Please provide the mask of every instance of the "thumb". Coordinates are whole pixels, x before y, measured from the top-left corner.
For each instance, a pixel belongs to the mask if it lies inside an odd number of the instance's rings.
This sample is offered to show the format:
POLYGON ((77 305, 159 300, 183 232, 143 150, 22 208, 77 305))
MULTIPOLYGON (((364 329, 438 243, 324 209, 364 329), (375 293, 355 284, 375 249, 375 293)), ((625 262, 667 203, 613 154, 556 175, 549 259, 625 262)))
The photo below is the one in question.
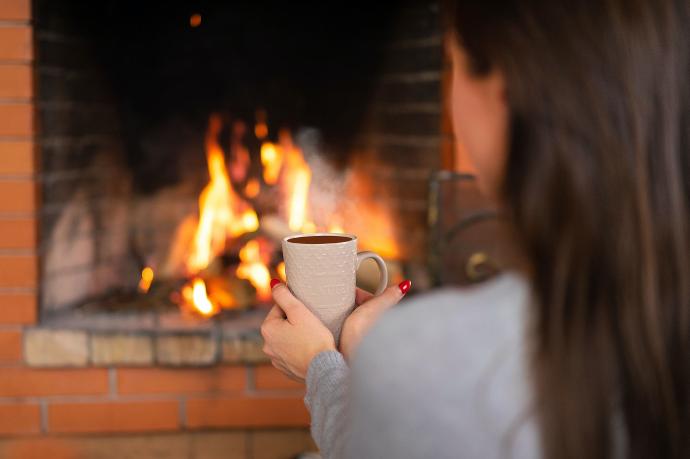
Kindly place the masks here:
POLYGON ((407 293, 411 287, 411 281, 405 280, 398 285, 389 287, 381 294, 372 298, 363 305, 370 309, 375 310, 378 312, 382 312, 397 304, 407 293))
POLYGON ((275 280, 271 282, 273 286, 272 291, 272 295, 273 299, 279 308, 286 314, 288 321, 292 322, 297 320, 309 311, 303 303, 295 297, 284 283, 275 280))

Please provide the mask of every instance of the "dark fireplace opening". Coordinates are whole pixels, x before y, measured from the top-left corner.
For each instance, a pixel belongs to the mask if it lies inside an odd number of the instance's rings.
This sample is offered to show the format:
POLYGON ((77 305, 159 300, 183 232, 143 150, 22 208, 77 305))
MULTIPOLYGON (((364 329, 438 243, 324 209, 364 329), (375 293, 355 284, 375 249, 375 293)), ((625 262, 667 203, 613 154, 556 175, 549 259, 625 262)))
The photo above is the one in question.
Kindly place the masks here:
POLYGON ((443 63, 441 24, 437 2, 421 0, 395 3, 351 2, 344 6, 325 2, 143 2, 107 0, 95 2, 36 0, 35 5, 36 80, 42 199, 40 212, 41 308, 44 319, 70 311, 127 307, 146 312, 152 307, 175 308, 196 292, 198 278, 204 281, 208 296, 215 290, 233 297, 224 304, 231 310, 262 302, 255 264, 264 264, 270 276, 280 275, 278 236, 295 232, 333 229, 362 234, 363 248, 377 250, 391 262, 395 278, 426 269, 428 253, 428 191, 430 174, 441 167, 443 142, 441 94, 443 63), (225 247, 204 263, 194 262, 190 254, 202 220, 200 199, 213 181, 213 149, 219 150, 234 204, 220 203, 238 214, 232 217, 246 225, 236 232, 229 224, 225 247), (305 175, 309 181, 306 210, 295 227, 295 205, 305 175), (267 175, 272 154, 281 157, 280 179, 267 175), (250 209, 256 214, 256 225, 249 220, 250 209), (234 275, 244 265, 247 276, 234 275))

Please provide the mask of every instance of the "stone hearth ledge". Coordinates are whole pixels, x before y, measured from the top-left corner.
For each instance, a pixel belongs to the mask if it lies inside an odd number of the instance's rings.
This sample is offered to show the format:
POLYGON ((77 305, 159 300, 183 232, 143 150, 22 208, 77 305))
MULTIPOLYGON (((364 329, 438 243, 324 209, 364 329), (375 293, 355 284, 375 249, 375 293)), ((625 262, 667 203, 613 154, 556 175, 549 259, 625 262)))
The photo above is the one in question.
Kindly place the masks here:
POLYGON ((252 364, 265 363, 269 360, 262 351, 263 343, 259 329, 267 311, 259 309, 240 313, 229 318, 194 322, 186 320, 176 313, 156 315, 151 313, 136 314, 106 313, 70 313, 44 320, 40 325, 25 330, 23 351, 25 364, 34 367, 136 366, 209 366, 219 364, 252 364))

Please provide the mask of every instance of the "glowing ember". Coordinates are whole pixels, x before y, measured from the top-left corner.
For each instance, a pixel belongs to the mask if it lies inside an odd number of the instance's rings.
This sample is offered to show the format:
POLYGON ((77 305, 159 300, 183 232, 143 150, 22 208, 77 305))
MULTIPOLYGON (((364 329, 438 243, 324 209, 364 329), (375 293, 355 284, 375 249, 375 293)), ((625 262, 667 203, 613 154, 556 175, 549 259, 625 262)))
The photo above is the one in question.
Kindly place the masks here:
POLYGON ((241 262, 237 269, 236 274, 238 278, 249 280, 251 284, 257 289, 257 295, 260 300, 265 301, 271 298, 270 277, 269 271, 262 259, 259 242, 256 240, 251 240, 240 250, 239 255, 241 262))
POLYGON ((217 138, 222 126, 220 118, 213 115, 210 119, 206 140, 206 150, 210 181, 201 194, 199 200, 200 213, 198 226, 193 241, 191 251, 187 260, 186 266, 189 273, 195 273, 205 268, 213 258, 224 251, 227 236, 236 237, 244 233, 255 231, 258 227, 258 219, 254 210, 235 193, 230 183, 225 163, 223 152, 218 143, 217 138))
POLYGON ((191 27, 195 28, 201 25, 202 19, 202 18, 201 14, 196 13, 196 14, 191 15, 189 21, 191 27))
POLYGON ((189 284, 184 286, 181 293, 183 298, 187 304, 193 307, 195 311, 206 317, 211 316, 218 312, 218 307, 211 302, 207 295, 206 286, 203 280, 199 278, 195 278, 190 286, 189 284))
POLYGON ((150 288, 154 278, 154 272, 152 268, 147 266, 142 270, 141 274, 141 278, 138 287, 141 292, 146 293, 148 292, 150 288))

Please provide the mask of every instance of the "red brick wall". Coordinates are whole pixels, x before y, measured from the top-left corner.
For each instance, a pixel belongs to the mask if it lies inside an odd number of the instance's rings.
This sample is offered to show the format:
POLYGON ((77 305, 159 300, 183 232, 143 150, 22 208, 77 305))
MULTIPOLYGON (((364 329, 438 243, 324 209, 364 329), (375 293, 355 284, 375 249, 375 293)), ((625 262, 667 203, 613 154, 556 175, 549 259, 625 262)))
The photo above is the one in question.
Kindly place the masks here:
POLYGON ((140 451, 139 457, 173 448, 171 454, 180 454, 184 457, 215 457, 213 447, 230 457, 278 457, 290 450, 296 452, 310 446, 304 429, 310 422, 302 401, 303 386, 287 379, 272 368, 263 366, 221 366, 202 369, 132 368, 35 369, 23 366, 22 329, 37 323, 37 273, 36 194, 37 167, 35 162, 31 23, 30 0, 1 0, 0 5, 0 456, 9 458, 53 457, 105 457, 105 451, 140 451), (199 432, 203 429, 244 429, 224 435, 199 432), (147 447, 139 446, 141 433, 147 433, 147 447), (263 430, 276 428, 300 428, 294 431, 263 430), (113 433, 125 435, 120 437, 104 436, 113 433))

